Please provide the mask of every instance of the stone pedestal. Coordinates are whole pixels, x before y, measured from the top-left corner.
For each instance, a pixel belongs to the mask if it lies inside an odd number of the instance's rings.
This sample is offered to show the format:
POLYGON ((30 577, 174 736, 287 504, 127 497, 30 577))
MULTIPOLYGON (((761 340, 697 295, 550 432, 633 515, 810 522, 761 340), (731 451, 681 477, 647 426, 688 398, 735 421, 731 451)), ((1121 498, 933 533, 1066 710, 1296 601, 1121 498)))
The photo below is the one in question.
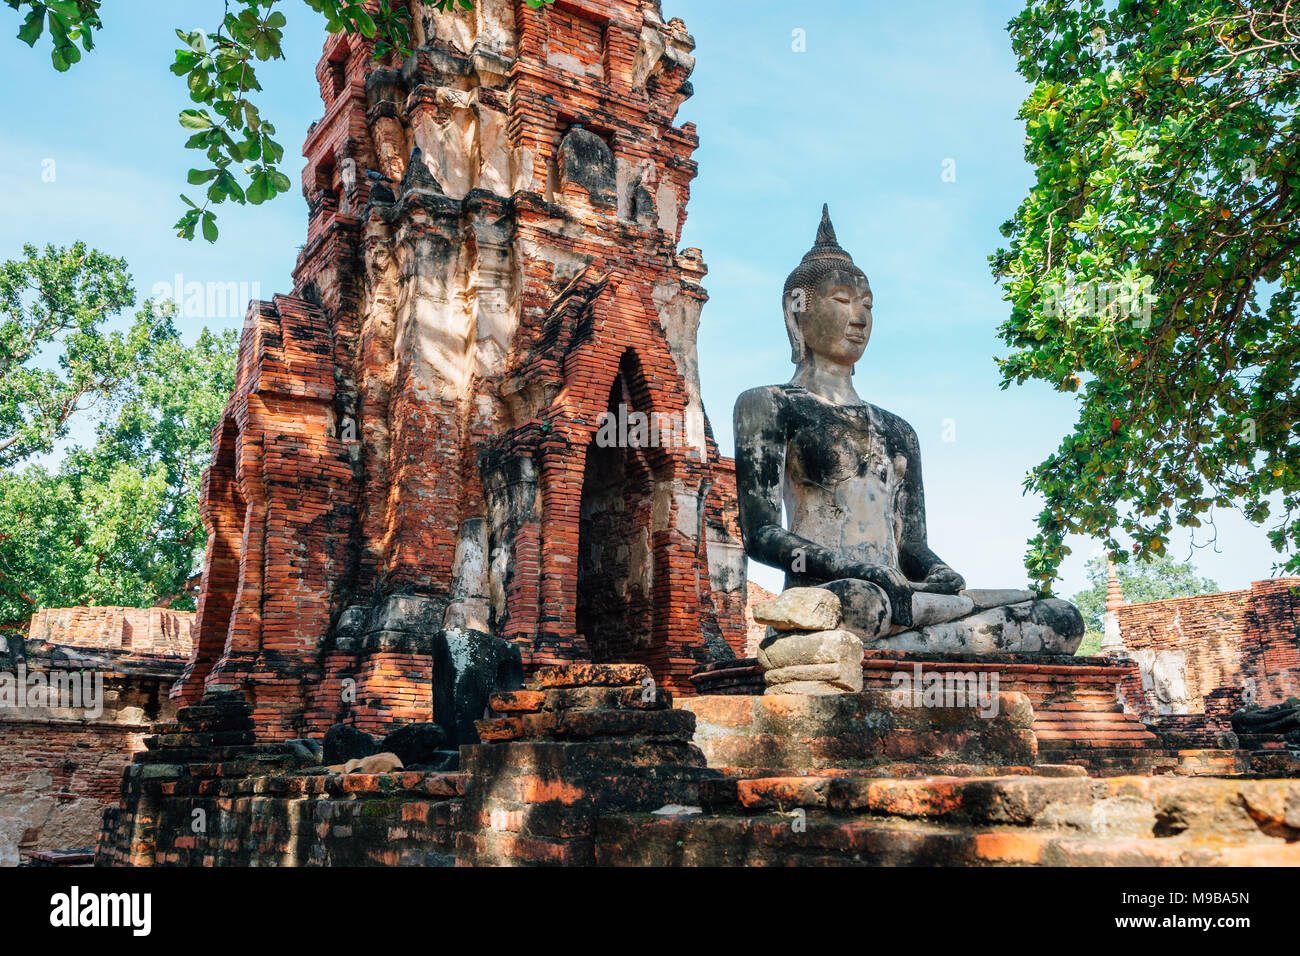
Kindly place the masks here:
POLYGON ((831 591, 820 588, 791 588, 772 600, 756 604, 753 610, 755 621, 769 626, 768 636, 760 645, 757 659, 762 670, 767 694, 829 695, 862 690, 862 641, 852 633, 838 628, 843 614, 839 597, 831 591))
POLYGON ((753 771, 790 771, 804 773, 828 769, 856 770, 869 768, 883 776, 923 773, 977 773, 988 767, 1028 769, 1037 763, 1037 746, 1033 730, 1033 711, 1025 694, 1000 693, 984 709, 968 706, 934 707, 911 703, 911 696, 895 689, 826 695, 707 696, 683 699, 678 706, 696 717, 694 742, 703 752, 710 767, 753 771))
POLYGON ((1150 771, 1158 762, 1177 763, 1164 752, 1160 741, 1135 714, 1127 713, 1118 700, 1118 687, 1130 671, 1106 658, 1040 654, 967 654, 906 652, 869 649, 864 658, 864 686, 884 689, 895 685, 902 673, 913 684, 941 681, 945 684, 983 680, 999 693, 1024 694, 1033 709, 1033 727, 1042 760, 1051 763, 1067 763, 1081 766, 1097 776, 1150 771))
POLYGON ((765 694, 796 694, 819 695, 859 691, 862 687, 862 642, 844 629, 812 632, 777 634, 764 641, 757 652, 766 685, 765 694))
MULTIPOLYGON (((888 695, 904 681, 909 687, 920 686, 923 705, 927 681, 948 688, 979 686, 999 694, 1025 695, 1033 710, 1032 725, 1044 763, 1071 764, 1099 776, 1167 771, 1199 773, 1195 762, 1213 756, 1214 740, 1196 743, 1196 759, 1189 762, 1188 746, 1163 740, 1118 701, 1118 687, 1131 674, 1128 666, 1106 658, 1037 654, 970 655, 876 650, 870 647, 863 655, 864 689, 888 695)), ((726 666, 716 665, 691 678, 705 697, 690 700, 713 699, 721 695, 741 697, 763 695, 767 686, 758 659, 740 659, 726 666)))

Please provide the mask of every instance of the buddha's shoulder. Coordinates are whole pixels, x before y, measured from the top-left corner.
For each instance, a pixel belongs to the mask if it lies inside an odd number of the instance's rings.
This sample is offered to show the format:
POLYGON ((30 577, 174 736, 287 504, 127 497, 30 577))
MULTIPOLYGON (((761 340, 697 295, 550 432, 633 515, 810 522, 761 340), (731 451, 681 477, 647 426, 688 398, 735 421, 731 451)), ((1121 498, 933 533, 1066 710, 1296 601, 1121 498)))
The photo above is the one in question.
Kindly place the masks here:
POLYGON ((789 386, 779 385, 768 385, 749 389, 741 393, 736 402, 735 407, 738 414, 743 410, 779 409, 788 407, 790 401, 789 386))
POLYGON ((735 405, 737 418, 765 418, 773 416, 787 424, 810 421, 822 421, 831 426, 847 417, 852 419, 861 417, 863 408, 868 410, 871 418, 890 440, 906 446, 915 446, 917 442, 915 430, 905 419, 890 411, 868 403, 858 406, 839 407, 831 404, 801 386, 792 384, 780 384, 751 388, 740 395, 735 405))
POLYGON ((914 447, 918 442, 915 430, 906 419, 893 412, 874 405, 869 405, 886 436, 901 443, 914 447))

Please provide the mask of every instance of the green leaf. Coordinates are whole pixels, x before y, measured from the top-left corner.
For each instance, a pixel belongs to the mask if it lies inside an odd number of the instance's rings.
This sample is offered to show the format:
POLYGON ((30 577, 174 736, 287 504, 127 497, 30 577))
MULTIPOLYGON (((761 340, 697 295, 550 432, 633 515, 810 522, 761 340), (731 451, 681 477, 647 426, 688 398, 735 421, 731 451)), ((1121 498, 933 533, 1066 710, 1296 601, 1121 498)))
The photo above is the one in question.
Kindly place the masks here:
POLYGON ((255 205, 259 205, 271 197, 270 185, 265 171, 259 171, 254 175, 246 192, 246 196, 249 202, 255 205))
POLYGON ((353 19, 361 35, 367 38, 371 38, 375 36, 376 32, 376 25, 372 17, 362 8, 356 7, 353 12, 353 19))
POLYGON ((204 111, 189 109, 185 109, 179 115, 179 122, 182 127, 192 130, 200 130, 207 129, 213 126, 213 120, 204 111))
POLYGON ((32 48, 43 33, 44 26, 44 11, 40 8, 33 8, 28 14, 17 34, 18 38, 32 48))
POLYGON ((81 18, 81 11, 78 4, 73 0, 44 0, 46 7, 51 11, 67 21, 79 21, 81 18))

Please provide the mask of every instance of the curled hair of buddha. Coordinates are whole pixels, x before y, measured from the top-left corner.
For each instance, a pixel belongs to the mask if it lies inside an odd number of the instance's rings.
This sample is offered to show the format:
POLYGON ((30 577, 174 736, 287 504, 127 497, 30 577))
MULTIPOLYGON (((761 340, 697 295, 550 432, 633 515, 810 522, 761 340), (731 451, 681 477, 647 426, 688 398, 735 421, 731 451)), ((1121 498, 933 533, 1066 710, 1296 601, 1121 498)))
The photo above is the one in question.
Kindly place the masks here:
POLYGON ((798 287, 810 295, 822 279, 831 272, 837 271, 859 275, 866 278, 861 269, 857 267, 849 253, 838 244, 833 225, 829 216, 828 205, 824 204, 821 218, 814 245, 803 257, 800 264, 789 274, 782 293, 786 295, 798 287))
MULTIPOLYGON (((824 203, 821 219, 813 247, 803 257, 799 265, 788 275, 783 290, 783 299, 796 292, 800 292, 800 300, 792 306, 795 313, 806 310, 820 283, 827 275, 837 272, 859 276, 866 280, 865 273, 854 263, 850 254, 839 245, 829 214, 828 205, 824 203)), ((802 359, 804 347, 802 337, 794 320, 787 314, 787 330, 792 344, 792 361, 797 363, 802 359)))

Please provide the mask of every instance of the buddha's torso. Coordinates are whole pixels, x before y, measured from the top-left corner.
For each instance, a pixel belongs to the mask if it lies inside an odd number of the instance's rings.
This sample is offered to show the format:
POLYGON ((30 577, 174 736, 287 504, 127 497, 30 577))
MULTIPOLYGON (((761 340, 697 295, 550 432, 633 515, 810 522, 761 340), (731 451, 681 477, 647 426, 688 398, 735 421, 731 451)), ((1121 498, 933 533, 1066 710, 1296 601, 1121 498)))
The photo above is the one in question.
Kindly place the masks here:
POLYGON ((786 426, 786 457, 782 491, 790 531, 812 542, 867 563, 898 568, 902 520, 899 502, 908 461, 901 449, 892 447, 881 422, 885 413, 871 405, 839 406, 796 386, 783 386, 786 426))

